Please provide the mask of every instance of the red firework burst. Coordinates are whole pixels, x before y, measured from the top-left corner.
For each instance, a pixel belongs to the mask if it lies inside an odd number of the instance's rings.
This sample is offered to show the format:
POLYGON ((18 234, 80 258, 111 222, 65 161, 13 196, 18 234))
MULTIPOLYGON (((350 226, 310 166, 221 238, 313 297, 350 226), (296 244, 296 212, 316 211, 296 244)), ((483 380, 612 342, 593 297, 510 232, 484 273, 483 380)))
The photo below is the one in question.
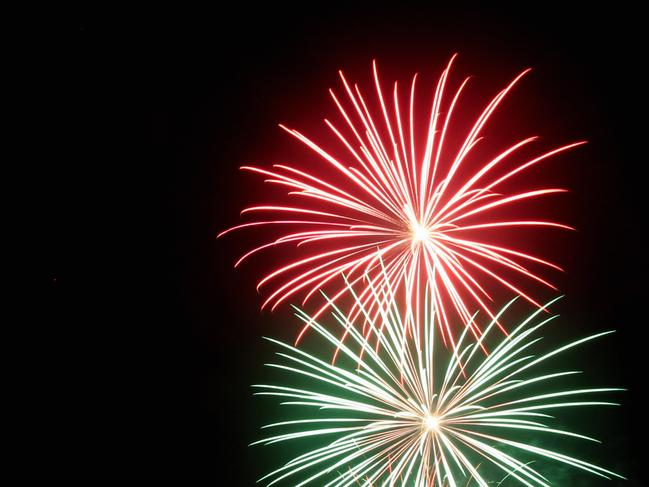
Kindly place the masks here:
MULTIPOLYGON (((290 298, 300 296, 304 305, 318 290, 334 284, 342 273, 352 286, 360 286, 358 297, 364 308, 378 313, 381 306, 371 301, 378 295, 392 296, 403 292, 410 315, 403 317, 406 325, 420 323, 418 314, 426 302, 435 314, 443 337, 453 341, 452 322, 458 319, 479 334, 470 310, 481 309, 493 318, 489 303, 492 299, 481 279, 493 281, 539 306, 537 302, 503 275, 503 271, 515 273, 554 289, 553 285, 528 268, 530 262, 558 269, 556 265, 532 255, 488 241, 485 229, 529 226, 571 228, 551 221, 506 219, 497 210, 526 200, 564 191, 555 187, 506 194, 506 182, 523 171, 552 156, 585 143, 581 141, 562 146, 512 165, 509 161, 538 137, 521 140, 480 164, 467 164, 467 157, 482 138, 480 134, 494 112, 513 87, 529 70, 518 75, 488 103, 459 144, 448 147, 453 116, 469 78, 464 79, 451 98, 444 94, 454 55, 438 81, 428 122, 418 137, 414 119, 416 74, 411 81, 406 117, 401 107, 398 83, 394 84, 391 104, 386 102, 375 62, 373 75, 380 114, 373 116, 358 86, 349 84, 343 73, 339 73, 348 99, 346 107, 331 89, 331 95, 346 125, 345 132, 326 119, 326 124, 346 150, 346 158, 336 157, 296 130, 279 126, 311 149, 329 168, 331 177, 318 177, 304 170, 286 165, 274 165, 269 169, 245 166, 241 169, 264 175, 267 182, 288 188, 288 194, 302 202, 294 205, 264 205, 245 208, 241 214, 267 214, 272 216, 239 225, 222 232, 219 236, 236 229, 269 225, 286 229, 280 237, 252 249, 236 262, 235 267, 257 252, 280 245, 300 247, 299 255, 281 265, 260 280, 258 288, 273 286, 262 306, 273 309, 290 298)), ((331 293, 331 302, 336 302, 348 291, 343 282, 331 293)), ((359 305, 346 311, 352 323, 357 317, 359 305)), ((316 319, 330 304, 325 304, 313 315, 316 319)))

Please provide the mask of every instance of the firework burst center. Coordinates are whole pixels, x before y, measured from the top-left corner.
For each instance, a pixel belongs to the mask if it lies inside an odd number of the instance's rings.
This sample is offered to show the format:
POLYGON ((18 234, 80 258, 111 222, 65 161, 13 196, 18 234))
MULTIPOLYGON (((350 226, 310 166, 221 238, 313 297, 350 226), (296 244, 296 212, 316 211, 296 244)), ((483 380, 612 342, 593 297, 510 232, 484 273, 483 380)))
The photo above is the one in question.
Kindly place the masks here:
POLYGON ((431 230, 426 226, 420 223, 414 223, 411 227, 411 237, 413 241, 413 244, 422 243, 430 239, 431 239, 431 230))
POLYGON ((432 434, 436 433, 439 429, 440 425, 440 421, 437 415, 431 414, 427 414, 423 419, 424 429, 428 432, 432 434))

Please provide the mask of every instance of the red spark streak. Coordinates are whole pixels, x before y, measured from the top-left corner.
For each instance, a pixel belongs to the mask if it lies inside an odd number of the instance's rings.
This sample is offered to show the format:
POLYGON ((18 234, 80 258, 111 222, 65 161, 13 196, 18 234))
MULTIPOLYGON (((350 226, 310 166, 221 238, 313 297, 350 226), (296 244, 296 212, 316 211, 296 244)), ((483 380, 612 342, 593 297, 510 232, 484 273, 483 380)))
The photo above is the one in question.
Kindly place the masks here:
MULTIPOLYGON (((327 119, 326 124, 348 151, 348 158, 340 160, 296 130, 279 125, 327 162, 330 169, 346 178, 343 186, 286 165, 273 165, 271 170, 245 166, 241 169, 264 175, 266 182, 287 187, 289 195, 305 200, 297 206, 267 205, 246 208, 241 214, 266 213, 277 216, 242 224, 221 232, 220 236, 237 229, 263 225, 277 225, 288 230, 280 237, 250 250, 237 261, 235 267, 252 255, 267 248, 285 244, 305 247, 314 242, 327 245, 325 249, 304 253, 272 271, 258 282, 258 289, 274 284, 262 306, 273 308, 300 294, 303 304, 343 273, 352 286, 360 286, 358 297, 364 308, 379 314, 380 303, 376 303, 376 296, 392 296, 403 290, 408 310, 416 310, 403 317, 404 326, 416 326, 424 302, 432 303, 443 337, 453 343, 452 322, 457 317, 477 335, 481 332, 472 321, 470 309, 476 307, 494 317, 487 302, 492 299, 480 279, 492 280, 539 306, 537 302, 500 273, 506 269, 554 289, 553 285, 524 266, 527 261, 558 269, 556 265, 529 254, 463 236, 462 231, 526 226, 571 228, 558 223, 533 220, 491 220, 493 212, 501 207, 566 190, 551 188, 502 195, 502 184, 517 174, 550 157, 585 143, 581 141, 562 146, 516 165, 497 176, 495 170, 538 137, 530 137, 518 142, 477 167, 469 178, 460 178, 458 172, 472 150, 483 139, 480 135, 488 120, 512 88, 529 70, 523 71, 491 100, 475 122, 453 157, 444 156, 450 149, 445 142, 454 111, 469 78, 464 79, 448 104, 444 95, 454 55, 438 81, 424 141, 423 154, 417 143, 414 115, 416 74, 411 83, 408 118, 402 118, 398 83, 394 84, 391 114, 382 91, 376 64, 373 62, 373 76, 381 113, 375 122, 357 85, 351 87, 343 73, 339 74, 352 109, 349 113, 331 89, 331 95, 350 132, 347 137, 327 119)), ((348 291, 342 283, 334 291, 330 302, 336 302, 348 291)), ((348 310, 348 318, 353 322, 359 317, 359 304, 348 310)), ((328 302, 313 315, 315 319, 330 306, 328 302)))

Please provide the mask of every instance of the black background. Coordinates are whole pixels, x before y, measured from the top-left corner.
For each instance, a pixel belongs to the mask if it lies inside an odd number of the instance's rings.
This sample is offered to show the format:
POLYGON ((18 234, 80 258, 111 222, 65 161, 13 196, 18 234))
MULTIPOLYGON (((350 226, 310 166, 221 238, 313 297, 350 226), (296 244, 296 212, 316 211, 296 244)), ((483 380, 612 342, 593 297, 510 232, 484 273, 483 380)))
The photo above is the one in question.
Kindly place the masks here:
POLYGON ((484 94, 491 93, 527 66, 535 69, 511 101, 520 117, 551 144, 587 138, 588 146, 547 167, 546 178, 572 190, 553 211, 579 231, 542 245, 568 271, 553 278, 566 297, 558 309, 572 336, 612 328, 620 331, 605 344, 585 351, 580 357, 592 383, 630 388, 620 399, 624 407, 599 416, 592 429, 607 442, 591 458, 633 479, 624 485, 645 485, 641 462, 642 438, 647 436, 643 389, 646 385, 645 328, 644 192, 646 87, 640 72, 646 57, 640 14, 631 10, 575 9, 538 4, 513 9, 403 5, 396 7, 315 5, 290 8, 242 5, 220 10, 137 14, 94 13, 81 18, 70 79, 79 163, 74 171, 54 166, 45 174, 57 189, 45 209, 52 241, 47 252, 51 303, 61 320, 78 317, 84 330, 78 345, 88 363, 98 361, 101 374, 89 373, 80 389, 88 391, 83 413, 86 440, 101 445, 85 453, 99 465, 88 473, 94 480, 111 476, 144 482, 167 481, 179 485, 250 485, 276 462, 266 448, 246 446, 258 438, 265 411, 248 387, 263 377, 262 364, 271 354, 261 335, 291 338, 298 329, 286 311, 262 313, 254 284, 262 272, 252 264, 234 272, 231 264, 254 240, 239 236, 217 241, 217 232, 237 223, 240 208, 259 199, 260 183, 236 169, 244 163, 270 164, 290 154, 294 144, 276 126, 279 121, 318 134, 321 119, 333 111, 325 90, 337 85, 336 71, 341 68, 368 86, 372 59, 378 59, 385 79, 403 79, 420 70, 430 84, 450 55, 459 51, 458 72, 476 75, 484 94))

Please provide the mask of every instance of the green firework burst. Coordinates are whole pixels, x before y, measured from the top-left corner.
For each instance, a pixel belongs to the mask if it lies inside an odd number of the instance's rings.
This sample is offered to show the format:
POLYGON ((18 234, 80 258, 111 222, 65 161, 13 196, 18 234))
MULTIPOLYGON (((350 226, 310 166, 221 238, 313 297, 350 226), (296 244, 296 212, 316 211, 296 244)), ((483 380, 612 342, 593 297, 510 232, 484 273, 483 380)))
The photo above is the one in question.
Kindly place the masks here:
POLYGON ((556 411, 593 406, 611 406, 617 403, 592 399, 599 395, 622 390, 617 388, 560 388, 560 378, 577 374, 574 370, 551 372, 542 368, 553 357, 611 332, 598 333, 546 351, 538 351, 539 331, 556 318, 540 308, 528 316, 486 353, 487 338, 515 299, 503 307, 478 339, 464 331, 454 351, 435 346, 433 310, 410 322, 423 324, 419 329, 403 327, 404 320, 394 297, 384 295, 374 301, 380 308, 379 318, 374 321, 366 311, 365 331, 358 331, 332 302, 333 318, 344 330, 344 341, 298 308, 295 314, 340 354, 333 365, 326 355, 316 356, 294 346, 271 339, 281 350, 277 352, 281 362, 268 365, 296 378, 309 386, 257 385, 257 394, 282 398, 282 404, 305 409, 309 416, 264 426, 278 433, 252 444, 274 445, 304 440, 318 443, 259 480, 268 484, 343 486, 353 485, 374 486, 431 486, 498 485, 504 479, 532 487, 553 485, 538 465, 548 462, 569 466, 605 478, 624 478, 614 472, 543 445, 549 437, 599 441, 552 423, 556 411))

